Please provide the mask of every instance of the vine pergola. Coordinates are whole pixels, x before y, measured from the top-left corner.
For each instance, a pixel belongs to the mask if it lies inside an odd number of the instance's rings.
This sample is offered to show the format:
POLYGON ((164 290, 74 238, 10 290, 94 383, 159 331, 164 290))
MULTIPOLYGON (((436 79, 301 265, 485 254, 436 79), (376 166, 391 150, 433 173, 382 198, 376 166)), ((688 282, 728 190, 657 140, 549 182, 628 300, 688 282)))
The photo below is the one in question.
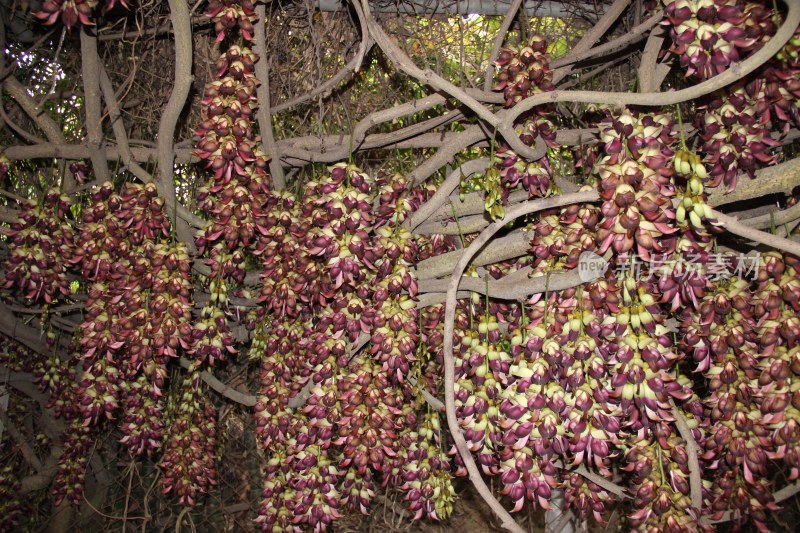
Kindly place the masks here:
POLYGON ((510 511, 545 509, 547 530, 566 531, 587 520, 618 522, 641 531, 712 531, 720 523, 770 530, 781 524, 779 507, 800 492, 800 247, 792 235, 800 215, 795 188, 800 184, 800 3, 717 0, 578 2, 469 1, 126 2, 87 0, 1 1, 0 142, 2 261, 0 320, 0 531, 48 521, 56 532, 84 523, 161 528, 202 519, 207 529, 321 530, 399 494, 404 520, 443 520, 454 514, 454 480, 465 475, 505 530, 539 527, 510 511), (227 526, 196 511, 217 504, 227 526))

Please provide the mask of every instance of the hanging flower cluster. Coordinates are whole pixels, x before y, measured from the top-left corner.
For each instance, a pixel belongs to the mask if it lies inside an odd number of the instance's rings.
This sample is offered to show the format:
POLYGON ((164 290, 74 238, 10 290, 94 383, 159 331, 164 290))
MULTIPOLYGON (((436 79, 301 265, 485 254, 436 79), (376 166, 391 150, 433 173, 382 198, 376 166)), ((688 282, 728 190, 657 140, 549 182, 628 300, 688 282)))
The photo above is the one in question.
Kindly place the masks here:
POLYGON ((70 295, 70 289, 66 274, 68 266, 73 257, 74 243, 74 231, 67 220, 71 204, 70 199, 55 189, 50 189, 44 196, 40 205, 29 200, 22 204, 17 222, 12 223, 6 234, 10 246, 0 286, 7 289, 14 289, 27 301, 33 304, 41 302, 51 304, 54 300, 70 295))
POLYGON ((670 27, 670 33, 673 43, 670 51, 679 57, 681 66, 686 69, 686 76, 696 76, 702 79, 707 79, 726 71, 731 64, 741 61, 758 48, 776 31, 772 10, 761 4, 736 0, 676 0, 664 2, 666 18, 664 24, 670 27))
POLYGON ((265 532, 296 525, 323 530, 345 507, 366 513, 379 483, 407 492, 410 507, 418 517, 446 515, 452 493, 445 468, 418 450, 430 445, 414 431, 420 424, 408 400, 415 397, 409 377, 418 367, 418 318, 413 299, 418 287, 411 268, 417 259, 417 244, 401 224, 419 201, 407 194, 408 182, 402 178, 382 175, 376 180, 352 165, 340 163, 319 179, 308 183, 301 202, 287 193, 269 193, 265 228, 256 251, 265 266, 260 300, 266 305, 249 354, 260 361, 261 389, 255 409, 257 432, 273 459, 268 467, 259 519, 265 532), (288 407, 289 399, 302 390, 310 394, 300 412, 288 407), (349 347, 369 338, 370 348, 355 358, 349 347), (425 469, 429 464, 437 465, 438 473, 425 469))
POLYGON ((632 474, 632 484, 635 488, 634 503, 636 510, 630 517, 630 523, 634 530, 650 533, 663 532, 673 533, 699 531, 711 532, 715 530, 710 526, 699 524, 699 510, 692 508, 689 493, 689 466, 685 443, 680 438, 674 428, 665 425, 666 434, 659 434, 658 438, 644 439, 635 443, 626 454, 626 470, 632 474))
POLYGON ((53 483, 52 491, 55 504, 59 504, 65 500, 76 506, 83 502, 83 498, 87 465, 92 453, 94 442, 92 434, 92 428, 83 424, 79 417, 72 419, 64 435, 62 444, 64 451, 59 459, 58 468, 53 483))
MULTIPOLYGON (((503 90, 506 100, 505 107, 510 107, 531 95, 554 90, 547 51, 547 42, 541 35, 533 34, 524 46, 503 48, 496 63, 499 67, 497 75, 498 83, 494 86, 494 90, 503 90)), ((551 188, 552 171, 549 163, 549 159, 545 157, 535 162, 526 160, 520 157, 507 146, 500 146, 493 158, 494 165, 487 170, 487 178, 499 179, 503 186, 495 186, 493 202, 489 202, 492 191, 487 191, 487 212, 493 205, 507 202, 509 192, 520 186, 532 196, 545 196, 551 188)), ((522 142, 532 147, 538 138, 549 147, 557 146, 555 139, 555 125, 545 117, 550 109, 546 106, 540 106, 522 115, 515 125, 515 130, 519 135, 522 142)))
MULTIPOLYGON (((122 383, 134 379, 140 371, 147 378, 153 397, 161 397, 168 359, 178 356, 178 350, 188 348, 191 340, 190 264, 186 248, 182 244, 171 245, 164 242, 169 235, 169 224, 164 213, 164 201, 159 197, 153 184, 144 185, 128 184, 120 195, 113 194, 111 184, 106 183, 93 194, 94 204, 85 212, 81 232, 77 240, 79 250, 74 261, 86 277, 91 280, 80 344, 85 367, 81 380, 81 409, 86 423, 95 423, 102 418, 111 418, 120 404, 122 383)), ((125 438, 134 449, 142 449, 140 440, 125 438)), ((124 423, 121 428, 125 434, 128 428, 136 428, 136 424, 124 423)), ((128 394, 133 394, 136 388, 129 388, 128 394)), ((128 402, 140 402, 135 398, 129 398, 128 402)))
POLYGON ((744 87, 739 87, 718 98, 713 99, 698 115, 700 136, 704 142, 701 149, 706 155, 703 161, 710 164, 709 176, 704 185, 714 187, 724 183, 729 190, 735 189, 739 172, 744 171, 753 179, 756 168, 776 162, 775 157, 768 151, 781 143, 771 138, 771 115, 760 103, 768 101, 763 87, 750 86, 749 89, 760 89, 757 94, 752 94, 744 87))
MULTIPOLYGON (((42 19, 44 24, 51 25, 55 23, 60 18, 65 27, 70 30, 77 22, 89 26, 94 26, 92 19, 94 9, 100 4, 100 0, 45 0, 41 5, 41 10, 34 14, 39 18, 42 19)), ((104 13, 113 9, 117 5, 117 0, 107 0, 102 10, 104 13)), ((120 4, 127 9, 128 6, 125 0, 119 0, 120 4)))
POLYGON ((738 274, 720 282, 685 319, 681 326, 686 350, 691 355, 707 378, 710 394, 705 401, 707 422, 706 439, 697 441, 705 448, 703 459, 713 473, 713 482, 709 490, 710 516, 717 519, 731 508, 748 511, 735 519, 741 524, 748 516, 760 530, 766 531, 767 512, 776 508, 772 500, 772 483, 767 473, 770 462, 784 460, 790 468, 790 479, 798 478, 798 431, 797 402, 792 393, 799 369, 795 359, 800 323, 797 318, 797 297, 800 281, 797 258, 769 252, 758 259, 754 284, 738 274))
POLYGON ((531 242, 530 256, 532 264, 538 272, 543 272, 559 270, 570 270, 577 267, 582 253, 589 251, 593 252, 597 249, 596 236, 596 230, 600 215, 598 208, 590 204, 568 206, 556 212, 540 214, 533 226, 534 236, 531 242))
POLYGON ((374 253, 377 258, 374 291, 371 303, 375 309, 374 328, 371 332, 371 353, 382 366, 382 371, 386 372, 392 382, 403 382, 410 371, 410 367, 416 360, 415 352, 419 343, 418 331, 419 317, 414 300, 417 296, 417 280, 412 268, 417 261, 418 251, 417 244, 410 232, 402 225, 409 213, 410 206, 403 193, 410 186, 405 179, 397 177, 385 184, 380 198, 379 217, 382 210, 390 217, 384 223, 379 219, 372 241, 374 253))
POLYGON ((216 483, 216 409, 206 397, 201 385, 200 374, 197 370, 190 370, 177 394, 170 398, 172 403, 169 407, 171 418, 159 465, 162 475, 163 492, 175 494, 182 505, 195 506, 198 495, 207 493, 216 483))
MULTIPOLYGON (((703 178, 706 186, 715 187, 724 183, 728 189, 734 190, 739 172, 745 172, 752 178, 757 167, 774 163, 776 159, 770 150, 780 144, 772 132, 783 134, 800 119, 797 103, 800 98, 800 83, 798 79, 797 38, 788 43, 780 53, 757 72, 733 88, 713 95, 699 108, 695 123, 702 140, 703 161, 710 165, 707 178, 703 178)), ((777 18, 771 5, 735 0, 679 0, 666 3, 664 24, 669 26, 673 45, 669 50, 678 57, 688 76, 707 79, 722 72, 760 48, 776 31, 777 18)))
POLYGON ((3 450, 3 461, 0 467, 0 514, 3 518, 2 524, 0 524, 0 532, 6 533, 10 533, 16 530, 18 521, 22 517, 24 510, 22 503, 18 495, 20 485, 18 477, 15 471, 15 462, 9 456, 8 452, 11 448, 11 444, 5 440, 0 443, 0 450, 3 450))
POLYGON ((407 454, 408 460, 404 462, 402 472, 403 483, 400 489, 406 493, 405 499, 409 501, 409 510, 415 513, 413 518, 418 519, 425 517, 436 520, 445 520, 452 514, 455 492, 452 482, 451 464, 443 448, 439 415, 434 412, 429 412, 423 416, 417 431, 410 431, 403 441, 401 449, 407 454))
MULTIPOLYGON (((198 206, 210 217, 209 225, 196 236, 198 250, 208 256, 207 263, 211 268, 210 285, 211 300, 201 309, 201 320, 195 325, 195 347, 192 353, 198 363, 205 362, 212 365, 235 353, 234 340, 228 324, 228 284, 232 281, 242 284, 245 274, 243 249, 255 249, 258 234, 267 231, 264 218, 269 182, 267 171, 267 157, 263 152, 253 127, 257 104, 256 89, 258 82, 254 74, 256 55, 244 44, 231 44, 217 61, 215 79, 206 85, 202 102, 202 119, 195 132, 199 137, 195 154, 203 160, 214 173, 212 182, 197 193, 198 206)), ((256 18, 253 4, 247 0, 241 1, 210 1, 206 15, 214 20, 218 42, 237 31, 245 42, 252 40, 253 24, 256 18)))
POLYGON ((510 107, 531 95, 540 92, 552 91, 554 87, 552 83, 552 73, 549 67, 549 57, 547 53, 547 41, 540 35, 534 33, 524 45, 517 47, 511 46, 502 48, 495 64, 499 67, 497 74, 497 82, 493 88, 498 91, 502 90, 506 100, 505 107, 510 107))
POLYGON ((249 0, 210 0, 206 13, 208 17, 214 20, 217 37, 217 41, 222 41, 226 36, 228 31, 237 27, 245 40, 252 40, 253 24, 255 21, 255 14, 254 3, 249 0))
MULTIPOLYGON (((560 488, 577 511, 600 519, 613 496, 573 470, 581 464, 610 478, 613 457, 626 457, 623 478, 635 488, 636 497, 629 503, 630 523, 637 531, 700 531, 701 509, 691 507, 687 445, 674 422, 675 409, 685 419, 702 451, 710 448, 709 419, 703 404, 692 392, 694 384, 684 373, 682 361, 693 352, 670 336, 662 305, 674 311, 699 305, 714 287, 710 257, 713 227, 703 182, 709 174, 699 156, 678 145, 677 131, 670 117, 625 111, 607 115, 599 124, 603 147, 594 164, 602 201, 601 206, 574 206, 536 216, 531 262, 536 276, 546 276, 550 270, 575 268, 582 251, 613 252, 616 271, 583 287, 532 298, 521 314, 488 300, 481 310, 478 299, 456 310, 456 404, 459 423, 479 465, 487 475, 500 475, 503 493, 509 495, 519 510, 527 500, 546 508, 553 489, 560 488), (690 258, 695 260, 699 275, 689 284, 683 279, 690 258), (509 323, 509 335, 503 334, 498 319, 509 323), (648 263, 636 265, 634 252, 648 263)), ((423 330, 435 339, 436 308, 424 312, 423 330)), ((702 469, 715 464, 710 454, 701 456, 702 469)))
MULTIPOLYGON (((118 426, 122 436, 121 441, 134 454, 151 453, 160 446, 164 431, 163 396, 169 361, 191 347, 192 338, 190 287, 190 262, 185 245, 169 243, 169 223, 164 213, 164 201, 158 196, 155 185, 127 184, 119 194, 114 193, 112 185, 106 182, 90 193, 90 204, 85 207, 68 266, 73 266, 90 282, 77 347, 78 356, 66 364, 56 352, 35 370, 37 383, 51 392, 49 405, 68 422, 65 450, 60 460, 54 490, 59 501, 66 497, 70 502, 79 503, 94 426, 102 421, 115 419, 119 408, 125 408, 118 426)), ((48 195, 46 200, 51 203, 56 195, 48 195)), ((59 228, 51 228, 58 235, 59 228)))
POLYGON ((672 121, 664 115, 637 115, 625 110, 615 116, 610 115, 599 123, 601 141, 604 145, 605 154, 595 165, 600 182, 598 187, 603 203, 601 207, 602 219, 599 224, 597 234, 600 254, 611 248, 618 254, 633 251, 646 260, 650 260, 651 254, 670 254, 674 248, 674 241, 663 238, 676 232, 673 223, 676 214, 671 201, 676 192, 672 179, 673 169, 669 164, 674 154, 672 147, 675 138, 672 129, 672 121))

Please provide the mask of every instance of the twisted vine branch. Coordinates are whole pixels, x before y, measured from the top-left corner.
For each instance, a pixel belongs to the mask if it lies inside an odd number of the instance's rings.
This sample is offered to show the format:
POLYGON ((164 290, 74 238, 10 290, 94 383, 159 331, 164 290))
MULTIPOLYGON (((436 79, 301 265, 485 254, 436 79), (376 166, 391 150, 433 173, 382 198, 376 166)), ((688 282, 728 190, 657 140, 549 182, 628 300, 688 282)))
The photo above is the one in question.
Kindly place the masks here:
POLYGON ((494 497, 489 488, 483 480, 459 426, 455 410, 455 359, 453 351, 454 320, 458 286, 464 271, 472 259, 491 238, 506 225, 520 217, 539 211, 576 203, 590 202, 597 199, 597 192, 590 191, 531 201, 511 208, 504 217, 487 227, 464 251, 454 268, 448 287, 445 305, 444 334, 444 346, 443 350, 445 371, 444 379, 446 415, 449 428, 461 457, 467 469, 470 479, 481 496, 500 519, 503 527, 512 532, 519 533, 524 531, 507 511, 494 497))

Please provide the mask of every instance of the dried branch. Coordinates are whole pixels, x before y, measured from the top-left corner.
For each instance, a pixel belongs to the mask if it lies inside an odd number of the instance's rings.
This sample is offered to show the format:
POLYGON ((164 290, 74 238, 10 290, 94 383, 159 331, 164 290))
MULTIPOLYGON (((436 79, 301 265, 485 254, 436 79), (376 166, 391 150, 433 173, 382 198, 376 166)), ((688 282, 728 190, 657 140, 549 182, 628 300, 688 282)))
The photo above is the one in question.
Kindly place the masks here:
POLYGON ((670 69, 669 65, 658 62, 658 57, 664 41, 664 30, 661 26, 651 32, 645 45, 640 62, 638 73, 638 77, 639 91, 644 93, 651 92, 655 92, 659 90, 670 69))
POLYGON ((682 411, 673 402, 672 411, 675 422, 677 428, 686 445, 686 451, 688 458, 689 475, 691 503, 698 513, 701 511, 703 500, 701 471, 698 458, 699 448, 685 417, 682 411))
POLYGON ((754 228, 744 223, 739 221, 735 218, 716 211, 712 210, 713 217, 718 221, 719 225, 729 232, 739 236, 800 257, 800 243, 792 240, 767 233, 754 228))
MULTIPOLYGON (((529 229, 518 229, 511 232, 506 236, 495 240, 477 255, 472 263, 476 266, 481 266, 498 262, 524 255, 530 249, 530 241, 536 232, 529 229)), ((454 250, 420 261, 416 267, 417 276, 419 280, 432 279, 449 274, 462 256, 465 250, 454 250)))
MULTIPOLYGON (((530 247, 530 240, 534 234, 533 230, 525 229, 518 229, 511 232, 506 236, 495 240, 479 253, 474 259, 473 264, 480 266, 499 262, 521 256, 527 253, 530 247)), ((464 250, 456 250, 420 261, 417 265, 417 276, 419 280, 436 278, 450 273, 463 254, 464 250)), ((599 197, 597 190, 580 193, 574 193, 566 196, 571 197, 575 194, 581 194, 588 198, 587 202, 596 201, 599 197)), ((511 208, 511 212, 519 207, 518 205, 511 208)), ((560 198, 563 196, 557 196, 553 198, 560 198)))
MULTIPOLYGON (((418 100, 414 100, 369 114, 357 123, 349 137, 343 137, 340 143, 334 144, 334 150, 326 150, 322 155, 322 143, 315 144, 315 150, 309 150, 304 153, 308 161, 336 161, 347 158, 351 153, 361 148, 366 138, 366 132, 374 126, 445 103, 445 99, 439 95, 431 95, 418 100)), ((394 133, 382 135, 399 138, 408 136, 419 130, 419 125, 413 125, 394 133)), ((439 119, 432 122, 426 122, 423 128, 434 127, 441 124, 443 120, 450 121, 449 115, 447 119, 439 119)), ((293 156, 298 158, 298 152, 294 151, 293 156)))
POLYGON ((4 306, 0 306, 0 332, 33 350, 38 353, 45 354, 49 354, 49 349, 43 341, 39 331, 32 327, 24 324, 19 320, 4 306))
POLYGON ((97 179, 101 182, 110 181, 110 174, 106 159, 101 153, 100 149, 103 140, 101 91, 99 83, 100 78, 99 59, 97 51, 96 35, 90 35, 86 26, 82 26, 80 33, 82 79, 84 90, 84 101, 87 137, 86 142, 89 148, 93 171, 97 179))
MULTIPOLYGON (((126 29, 122 31, 112 32, 106 32, 101 30, 98 35, 98 41, 104 41, 138 39, 142 37, 163 35, 169 33, 173 29, 171 24, 168 20, 163 23, 149 28, 142 28, 135 30, 130 30, 126 29)), ((212 25, 212 20, 204 15, 190 17, 193 29, 198 30, 212 25)))
POLYGON ((445 305, 444 334, 444 346, 443 351, 445 371, 444 379, 446 412, 449 429, 475 488, 494 512, 501 520, 502 526, 510 531, 519 532, 523 531, 501 504, 497 501, 483 480, 468 446, 460 429, 455 410, 454 386, 455 382, 455 359, 453 351, 454 324, 457 290, 463 272, 481 248, 501 229, 518 218, 541 210, 554 208, 573 203, 582 203, 596 200, 598 196, 595 190, 531 201, 511 208, 503 218, 496 221, 488 227, 464 250, 454 268, 448 287, 445 305))
MULTIPOLYGON (((221 381, 208 371, 201 371, 201 379, 211 388, 221 395, 239 404, 251 407, 256 404, 256 400, 255 396, 243 393, 232 388, 221 381)), ((180 366, 188 370, 193 367, 193 363, 184 357, 179 358, 180 366)))
MULTIPOLYGON (((177 205, 174 178, 174 137, 176 126, 186 102, 192 84, 192 30, 188 4, 181 0, 169 0, 170 20, 173 28, 175 52, 174 84, 168 101, 162 110, 158 131, 157 144, 158 177, 159 191, 168 205, 177 205)), ((178 218, 174 210, 168 214, 179 238, 189 246, 190 250, 194 251, 194 237, 185 220, 178 218)))
POLYGON ((369 32, 366 26, 363 11, 357 0, 353 2, 353 6, 359 19, 362 37, 360 44, 355 56, 340 70, 332 77, 316 87, 310 92, 291 99, 276 105, 272 109, 273 113, 281 112, 306 102, 321 95, 325 96, 335 89, 341 82, 350 77, 352 73, 359 71, 365 57, 373 45, 369 32))
POLYGON ((752 179, 743 176, 739 181, 735 190, 729 191, 724 188, 719 188, 711 193, 708 198, 708 205, 719 206, 773 194, 790 194, 796 187, 800 187, 800 159, 796 158, 780 164, 760 169, 756 172, 756 178, 752 179))
MULTIPOLYGON (((490 222, 485 211, 485 201, 483 193, 475 192, 464 196, 463 200, 455 195, 448 197, 446 203, 435 211, 428 220, 417 227, 414 233, 426 235, 438 234, 447 235, 454 235, 476 233, 485 228, 490 222), (452 220, 455 216, 459 221, 452 220)), ((531 199, 527 191, 521 190, 510 193, 506 205, 513 205, 531 199)), ((557 184, 563 193, 570 193, 579 191, 578 186, 565 178, 556 178, 557 184)))
MULTIPOLYGON (((463 115, 460 111, 452 110, 443 114, 388 133, 361 135, 362 140, 356 147, 360 150, 380 148, 395 150, 405 148, 425 148, 438 147, 456 134, 448 132, 436 133, 424 133, 461 119, 463 115)), ((301 166, 311 162, 333 162, 346 158, 349 154, 351 144, 355 145, 356 136, 343 133, 338 135, 306 137, 278 141, 282 159, 287 166, 301 166), (282 145, 289 147, 281 149, 282 145)), ((401 113, 400 109, 392 113, 401 113)))
POLYGON ((6 111, 4 105, 0 104, 0 127, 7 126, 16 133, 16 134, 27 142, 37 144, 45 141, 17 124, 13 118, 6 111))
MULTIPOLYGON (((488 296, 497 299, 516 301, 530 297, 531 295, 544 293, 548 290, 555 292, 578 286, 593 280, 600 276, 601 272, 591 273, 580 273, 575 269, 565 272, 557 272, 547 276, 539 274, 535 277, 530 277, 534 272, 532 267, 528 266, 513 272, 498 280, 488 280, 488 296)), ((418 282, 419 292, 424 298, 425 306, 435 305, 444 302, 449 280, 445 279, 423 279, 418 282)), ((460 297, 467 297, 471 293, 487 294, 487 282, 478 278, 465 276, 460 279, 458 286, 460 297)))
POLYGON ((624 49, 630 45, 638 42, 643 39, 645 34, 656 26, 663 18, 663 10, 660 10, 643 22, 633 28, 624 35, 598 46, 579 53, 570 53, 551 62, 550 67, 554 69, 581 62, 588 59, 600 57, 614 53, 624 49))
POLYGON ((623 488, 609 480, 595 473, 590 471, 582 464, 577 467, 575 472, 609 492, 622 499, 630 498, 623 488))
POLYGON ((553 84, 556 84, 571 72, 572 68, 572 56, 578 57, 585 52, 589 51, 594 44, 600 39, 617 20, 620 16, 627 8, 632 0, 616 0, 603 15, 601 19, 585 33, 581 39, 561 61, 567 61, 564 66, 557 68, 553 71, 553 84))
POLYGON ((266 47, 265 24, 266 5, 258 4, 255 9, 257 20, 254 25, 253 38, 254 51, 258 58, 255 67, 255 74, 261 85, 256 90, 256 94, 258 103, 257 118, 264 148, 264 152, 269 155, 270 159, 269 165, 273 189, 278 190, 285 189, 285 176, 280 161, 280 155, 275 140, 271 118, 272 114, 270 98, 270 71, 269 58, 266 47))
POLYGON ((371 17, 367 0, 362 0, 365 16, 370 33, 392 63, 400 70, 419 81, 436 89, 447 93, 469 108, 481 119, 498 131, 515 152, 522 156, 532 160, 540 159, 547 152, 544 143, 537 143, 535 148, 531 148, 522 142, 513 127, 513 122, 503 121, 501 113, 495 114, 464 90, 454 85, 429 69, 423 70, 416 66, 413 62, 382 29, 375 19, 371 17))
POLYGON ((437 152, 437 153, 426 160, 407 176, 412 183, 417 184, 422 183, 442 167, 452 160, 455 155, 462 150, 486 138, 484 133, 480 126, 471 126, 446 141, 437 152))
POLYGON ((407 219, 404 224, 409 231, 413 231, 449 200, 449 195, 460 185, 462 178, 467 178, 477 173, 484 172, 492 161, 488 158, 481 158, 466 162, 448 176, 445 181, 440 184, 435 194, 414 212, 412 216, 407 219))
MULTIPOLYGON (((378 149, 392 150, 406 148, 438 148, 447 147, 448 151, 439 167, 427 166, 419 168, 408 177, 419 177, 418 184, 428 178, 464 147, 457 146, 465 140, 471 145, 487 147, 491 145, 479 126, 471 126, 466 129, 477 134, 477 138, 461 137, 464 132, 442 132, 422 133, 463 118, 463 114, 455 109, 444 114, 389 133, 368 134, 357 148, 361 150, 378 149), (455 151, 450 150, 451 145, 455 151)), ((340 134, 324 136, 307 136, 276 141, 284 167, 302 166, 310 162, 333 162, 349 156, 350 135, 340 134)), ((86 144, 64 144, 42 143, 33 145, 17 145, 4 148, 3 154, 13 161, 26 159, 49 158, 81 159, 91 157, 86 144)), ((101 152, 107 160, 127 162, 126 168, 144 182, 154 181, 145 171, 138 171, 131 163, 153 161, 157 155, 155 149, 145 146, 128 146, 125 152, 123 147, 111 144, 104 146, 101 152)), ((596 129, 582 128, 576 129, 559 130, 556 135, 556 143, 571 146, 596 142, 596 129)), ((193 149, 178 143, 175 149, 175 164, 188 164, 201 161, 193 154, 193 149)), ((202 227, 206 224, 179 204, 177 214, 194 227, 202 227)), ((391 114, 409 115, 422 108, 401 113, 395 106, 382 115, 384 123, 391 114)), ((433 95, 424 99, 433 102, 445 103, 444 97, 433 95)))
MULTIPOLYGON (((56 418, 54 412, 48 406, 48 397, 41 393, 33 383, 33 377, 31 373, 13 372, 8 372, 8 385, 37 402, 42 410, 40 421, 46 435, 55 442, 59 442, 65 428, 64 422, 56 418)), ((42 464, 41 460, 36 474, 27 476, 21 480, 19 494, 24 495, 48 487, 56 473, 63 449, 57 444, 51 447, 49 456, 42 464)), ((2 311, 0 309, 0 326, 5 326, 2 311)))
MULTIPOLYGON (((100 86, 106 103, 113 132, 118 145, 118 151, 116 155, 129 171, 144 183, 154 182, 165 201, 166 209, 171 212, 176 211, 178 216, 194 227, 201 228, 206 225, 205 221, 191 213, 182 205, 176 201, 170 203, 161 189, 160 183, 155 181, 153 177, 137 163, 138 160, 130 146, 127 133, 111 81, 105 69, 101 63, 100 68, 100 86)), ((115 151, 107 150, 107 158, 112 159, 115 151)), ((193 239, 188 245, 193 246, 193 239)))
POLYGON ((58 469, 59 464, 59 460, 64 450, 59 446, 52 446, 48 457, 42 465, 42 468, 35 474, 27 476, 20 480, 20 488, 18 494, 22 496, 34 492, 47 488, 51 483, 58 469))
POLYGON ((779 503, 788 499, 799 493, 800 493, 800 481, 795 481, 795 482, 782 488, 774 493, 773 496, 775 503, 779 503))
POLYGON ((769 228, 775 225, 780 225, 790 223, 796 220, 800 219, 800 202, 790 208, 759 216, 742 220, 741 223, 749 227, 759 229, 769 228))
MULTIPOLYGON (((49 141, 57 145, 63 145, 67 144, 59 125, 42 109, 39 106, 29 94, 24 86, 13 76, 8 75, 3 83, 3 88, 17 103, 45 134, 49 141)), ((62 185, 63 189, 68 189, 74 186, 74 176, 68 170, 64 172, 64 177, 62 185)))
POLYGON ((783 23, 772 38, 760 49, 742 62, 731 65, 727 71, 701 83, 678 91, 641 93, 604 92, 600 91, 555 91, 536 94, 522 101, 504 114, 505 125, 513 124, 521 114, 544 103, 567 102, 591 103, 624 106, 636 105, 643 106, 667 106, 699 98, 739 80, 762 65, 774 56, 792 37, 796 28, 800 23, 800 2, 789 2, 789 9, 783 23))
POLYGON ((25 461, 38 472, 42 471, 42 464, 29 441, 25 438, 16 426, 9 419, 6 409, 0 405, 0 429, 4 429, 10 435, 17 445, 22 456, 25 461))
MULTIPOLYGON (((459 219, 450 221, 444 219, 428 221, 422 224, 415 229, 415 233, 421 235, 456 235, 478 233, 487 226, 491 221, 485 211, 479 214, 469 215, 463 217, 456 215, 459 219)), ((509 205, 530 199, 529 196, 525 190, 525 194, 520 194, 521 198, 517 197, 515 198, 509 197, 509 205)), ((453 206, 459 203, 450 197, 447 205, 453 206)), ((478 198, 482 203, 484 199, 482 196, 478 198)))

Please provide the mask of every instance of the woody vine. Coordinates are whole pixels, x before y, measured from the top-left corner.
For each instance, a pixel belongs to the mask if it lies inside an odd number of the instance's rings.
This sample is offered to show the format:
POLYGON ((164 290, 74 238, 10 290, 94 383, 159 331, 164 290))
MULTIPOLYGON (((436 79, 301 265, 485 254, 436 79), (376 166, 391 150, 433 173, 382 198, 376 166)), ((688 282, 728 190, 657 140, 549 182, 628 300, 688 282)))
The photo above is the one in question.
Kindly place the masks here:
POLYGON ((23 495, 48 488, 54 509, 80 505, 101 435, 113 434, 129 456, 156 462, 161 492, 185 508, 201 505, 218 483, 219 409, 233 404, 251 417, 261 460, 261 495, 252 517, 263 531, 324 530, 347 513, 368 513, 378 493, 396 490, 413 520, 448 520, 456 498, 454 479, 466 475, 508 531, 523 531, 513 513, 530 507, 550 509, 557 493, 561 516, 604 522, 618 506, 629 529, 640 531, 712 531, 718 521, 769 530, 771 515, 800 488, 800 246, 791 236, 800 214, 794 189, 800 182, 795 143, 800 123, 800 5, 736 0, 614 1, 564 56, 552 59, 546 38, 535 32, 505 40, 522 2, 513 1, 496 38, 484 89, 467 89, 413 62, 365 1, 348 4, 360 39, 338 73, 292 103, 327 97, 344 80, 357 75, 369 53, 382 53, 392 68, 430 90, 427 96, 368 114, 330 147, 317 138, 276 139, 269 80, 268 5, 236 0, 211 0, 203 6, 206 31, 196 30, 187 4, 169 0, 167 16, 176 54, 174 78, 150 153, 132 147, 116 91, 97 50, 104 26, 134 7, 112 2, 46 0, 34 14, 47 26, 63 27, 80 51, 85 121, 80 141, 70 142, 52 116, 41 110, 10 64, 2 64, 3 93, 32 127, 29 133, 3 110, 6 137, 19 141, 1 148, 5 191, 1 326, 5 336, 0 368, 13 402, 2 409, 0 501, 9 531, 22 519, 23 495), (569 90, 573 70, 639 43, 636 91, 569 90), (192 46, 198 35, 216 44, 210 79, 196 98, 200 119, 192 126, 191 151, 177 141, 176 128, 191 92, 192 46), (410 172, 358 168, 358 154, 424 137, 439 142, 410 172), (50 418, 50 430, 34 448, 20 429, 22 396, 41 400, 39 416, 50 418), (26 162, 54 160, 50 179, 21 195, 26 162), (456 107, 385 134, 368 130, 418 111, 441 111, 446 103, 456 107), (580 128, 563 128, 566 103, 585 103, 580 128), (190 161, 199 181, 187 202, 178 168, 190 161), (735 203, 768 196, 780 197, 778 205, 737 213, 735 203), (298 179, 293 171, 312 161, 330 165, 309 179, 298 179), (635 10, 637 23, 620 36, 608 30, 635 10), (248 376, 238 388, 223 382, 233 368, 248 376), (581 270, 586 257, 602 258, 605 271, 581 270), (454 119, 465 125, 444 135, 437 130, 454 119), (566 157, 579 179, 564 174, 566 157))

